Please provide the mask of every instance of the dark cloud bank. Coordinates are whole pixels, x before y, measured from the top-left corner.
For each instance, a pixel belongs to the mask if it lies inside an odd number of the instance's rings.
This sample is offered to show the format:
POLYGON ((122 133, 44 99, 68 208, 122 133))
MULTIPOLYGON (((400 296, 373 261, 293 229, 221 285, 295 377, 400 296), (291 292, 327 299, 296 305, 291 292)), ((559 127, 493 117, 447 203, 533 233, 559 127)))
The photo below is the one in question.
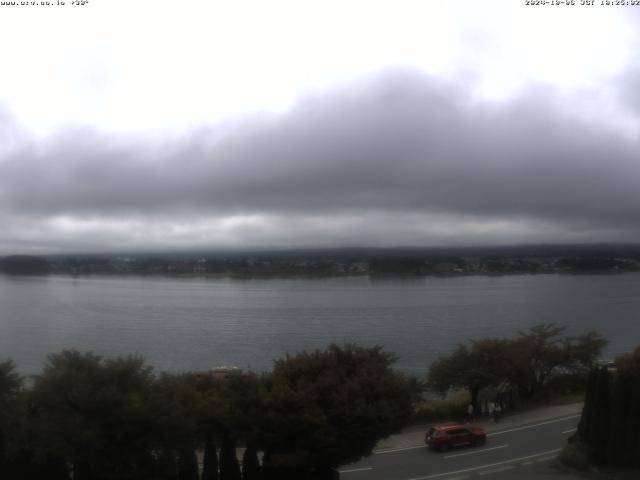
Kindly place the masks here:
MULTIPOLYGON (((306 99, 286 114, 246 119, 164 142, 109 136, 86 130, 67 131, 41 143, 20 142, 0 157, 0 218, 4 225, 0 238, 0 252, 20 248, 32 250, 246 246, 419 245, 561 242, 636 241, 640 232, 640 143, 609 128, 607 122, 586 122, 565 110, 558 91, 534 87, 505 103, 472 102, 463 88, 442 84, 415 72, 394 70, 324 95, 306 99)), ((6 139, 15 128, 4 118, 6 139)))

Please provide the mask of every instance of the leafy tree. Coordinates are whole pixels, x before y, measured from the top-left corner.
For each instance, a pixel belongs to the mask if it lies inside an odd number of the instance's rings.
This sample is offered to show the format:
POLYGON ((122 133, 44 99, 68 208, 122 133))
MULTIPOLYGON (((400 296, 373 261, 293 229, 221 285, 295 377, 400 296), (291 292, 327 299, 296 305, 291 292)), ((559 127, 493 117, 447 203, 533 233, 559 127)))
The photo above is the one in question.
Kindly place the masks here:
POLYGON ((145 478, 152 468, 153 460, 151 456, 153 440, 150 436, 154 419, 149 413, 150 388, 153 378, 152 371, 140 357, 129 357, 105 360, 91 353, 82 354, 76 351, 65 351, 49 357, 42 374, 36 377, 33 392, 33 399, 38 417, 38 433, 41 438, 41 447, 55 458, 61 458, 73 465, 74 479, 122 479, 145 478))
POLYGON ((600 355, 602 349, 608 342, 594 331, 578 337, 559 337, 566 327, 558 326, 554 324, 540 324, 530 328, 527 332, 520 332, 520 337, 514 340, 513 356, 510 364, 512 368, 509 376, 512 383, 517 386, 521 398, 533 398, 548 382, 554 375, 570 373, 582 373, 586 380, 586 374, 595 364, 600 355))
MULTIPOLYGON (((201 396, 190 381, 190 376, 185 374, 171 374, 163 373, 152 385, 148 408, 154 419, 150 434, 153 441, 153 449, 163 452, 165 460, 170 456, 175 457, 181 477, 187 475, 186 470, 190 469, 194 453, 199 444, 199 423, 202 413, 202 405, 201 396)), ((172 461, 166 464, 171 465, 172 461)))
POLYGON ((405 377, 390 368, 395 360, 393 355, 382 351, 381 347, 365 348, 349 344, 343 346, 331 345, 324 351, 306 352, 276 360, 272 374, 266 378, 264 409, 260 422, 261 432, 260 444, 265 452, 264 463, 267 476, 283 478, 307 478, 315 472, 325 473, 340 465, 355 461, 370 453, 378 441, 400 429, 413 411, 413 389, 405 377))
POLYGON ((191 381, 199 395, 201 404, 198 419, 200 431, 200 437, 204 439, 205 449, 205 464, 203 474, 204 478, 235 478, 240 475, 239 465, 235 456, 235 445, 238 440, 242 443, 255 445, 260 432, 257 421, 263 415, 264 395, 264 387, 260 378, 253 374, 234 375, 224 379, 217 379, 206 373, 199 373, 191 376, 191 381), (222 442, 219 463, 215 453, 215 438, 222 442), (219 466, 219 477, 217 471, 219 466))
POLYGON ((15 370, 15 366, 11 359, 0 363, 0 478, 8 478, 10 474, 17 466, 17 456, 21 448, 19 438, 23 433, 24 425, 22 421, 22 416, 20 411, 21 407, 19 396, 23 385, 23 379, 15 370))
POLYGON ((469 346, 461 344, 449 355, 440 358, 431 364, 428 376, 428 387, 434 391, 444 394, 455 388, 465 389, 469 392, 474 410, 477 414, 479 406, 478 398, 481 390, 502 385, 509 385, 517 390, 521 398, 530 399, 536 396, 548 385, 550 380, 557 379, 561 376, 578 375, 579 380, 585 384, 588 373, 594 366, 606 341, 598 334, 593 332, 577 337, 560 337, 565 328, 551 324, 539 324, 520 334, 515 338, 489 338, 471 341, 469 346))
POLYGON ((4 405, 12 401, 17 396, 21 389, 23 384, 23 378, 15 370, 15 365, 12 360, 7 360, 0 363, 0 401, 4 405))
POLYGON ((453 388, 466 389, 469 393, 475 414, 479 409, 478 397, 481 389, 492 386, 497 386, 509 376, 510 360, 513 354, 510 343, 506 340, 500 339, 485 339, 471 342, 471 347, 461 344, 450 355, 438 359, 431 365, 428 376, 428 387, 437 392, 445 394, 453 388))

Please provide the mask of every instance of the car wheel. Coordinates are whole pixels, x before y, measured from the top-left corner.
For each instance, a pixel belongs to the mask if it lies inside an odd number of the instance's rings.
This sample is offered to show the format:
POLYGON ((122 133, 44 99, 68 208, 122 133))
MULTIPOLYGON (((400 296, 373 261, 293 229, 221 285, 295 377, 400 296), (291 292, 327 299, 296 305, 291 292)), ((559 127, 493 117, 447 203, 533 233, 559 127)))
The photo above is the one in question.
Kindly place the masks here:
POLYGON ((480 438, 478 438, 474 440, 473 445, 476 446, 481 446, 485 444, 486 442, 486 438, 484 437, 480 438))
POLYGON ((442 452, 446 452, 450 450, 450 445, 446 443, 445 443, 440 446, 440 451, 442 452))

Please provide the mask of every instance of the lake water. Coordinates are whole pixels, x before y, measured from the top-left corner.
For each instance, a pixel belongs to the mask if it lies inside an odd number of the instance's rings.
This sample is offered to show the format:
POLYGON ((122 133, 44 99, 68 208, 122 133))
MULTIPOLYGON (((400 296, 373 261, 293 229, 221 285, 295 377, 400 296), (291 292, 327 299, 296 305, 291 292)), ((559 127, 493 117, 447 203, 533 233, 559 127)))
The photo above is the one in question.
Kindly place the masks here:
POLYGON ((539 322, 554 322, 568 326, 567 334, 580 334, 595 329, 611 340, 604 356, 608 358, 640 345, 640 274, 616 275, 540 275, 372 280, 365 277, 318 279, 276 279, 242 280, 193 278, 83 277, 13 277, 0 275, 0 359, 12 358, 23 373, 38 373, 47 355, 69 347, 108 356, 139 353, 160 371, 200 370, 222 365, 235 365, 257 371, 269 369, 274 358, 306 349, 323 348, 331 342, 355 342, 367 346, 379 344, 400 356, 396 367, 416 375, 424 375, 431 360, 451 350, 458 342, 489 336, 509 336, 539 322))

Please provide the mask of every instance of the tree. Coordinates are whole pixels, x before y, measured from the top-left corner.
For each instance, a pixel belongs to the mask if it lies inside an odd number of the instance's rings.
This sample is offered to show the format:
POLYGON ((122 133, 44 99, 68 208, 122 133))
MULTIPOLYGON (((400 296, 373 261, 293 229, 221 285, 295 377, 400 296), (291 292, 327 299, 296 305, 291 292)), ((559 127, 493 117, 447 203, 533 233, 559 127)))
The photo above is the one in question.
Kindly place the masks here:
POLYGON ((260 480, 261 476, 261 469, 258 458, 257 451, 256 447, 252 445, 247 445, 243 457, 242 480, 260 480))
POLYGON ((82 354, 76 351, 64 351, 60 354, 50 355, 42 373, 35 380, 32 399, 37 413, 37 433, 40 438, 40 447, 45 453, 73 465, 75 480, 146 478, 153 467, 152 451, 154 443, 152 435, 154 419, 149 410, 151 385, 153 381, 152 369, 139 357, 128 357, 105 360, 91 353, 82 354))
POLYGON ((591 426, 596 413, 593 407, 597 393, 597 377, 598 371, 593 369, 588 376, 585 394, 585 398, 580 420, 577 429, 578 438, 584 443, 590 443, 591 426))
POLYGON ((0 271, 3 271, 8 274, 19 275, 38 275, 47 273, 49 270, 49 264, 46 258, 26 255, 13 255, 0 260, 0 271))
POLYGON ((259 427, 259 420, 263 414, 264 398, 264 387, 260 377, 250 373, 231 376, 222 380, 217 379, 206 373, 193 374, 191 381, 201 397, 199 419, 200 435, 205 439, 205 468, 203 478, 239 478, 240 471, 235 452, 237 440, 246 445, 255 445, 260 432, 259 427), (219 463, 215 455, 215 438, 221 440, 221 447, 219 463), (219 465, 219 477, 217 471, 219 465))
POLYGON ((0 363, 0 401, 3 405, 9 403, 17 396, 21 389, 23 384, 23 377, 18 374, 15 370, 15 364, 10 359, 0 363))
POLYGON ((177 476, 178 480, 199 480, 198 469, 198 461, 194 450, 190 449, 185 449, 184 451, 180 452, 179 456, 178 469, 178 474, 177 476))
POLYGON ((15 366, 11 359, 0 363, 0 478, 10 478, 14 471, 19 468, 17 464, 17 458, 22 446, 19 438, 24 434, 24 424, 20 410, 20 401, 19 396, 21 392, 23 384, 23 379, 15 370, 15 366))
POLYGON ((199 424, 203 409, 201 396, 192 383, 190 374, 172 374, 162 373, 151 386, 151 393, 147 407, 153 418, 151 436, 154 451, 162 452, 164 462, 168 469, 173 469, 173 463, 177 464, 179 478, 187 478, 193 468, 195 451, 199 444, 200 428, 199 424), (170 463, 169 456, 174 459, 170 463))
POLYGON ((514 354, 510 363, 511 367, 510 382, 517 386, 521 398, 530 399, 536 396, 554 375, 563 374, 582 374, 586 382, 586 375, 593 367, 607 341, 594 331, 578 337, 559 337, 566 327, 548 323, 532 326, 527 332, 520 332, 519 337, 514 340, 514 354))
POLYGON ((214 437, 212 433, 208 433, 206 437, 204 450, 203 463, 202 480, 218 480, 218 461, 214 437))
MULTIPOLYGON (((640 467, 640 347, 637 347, 632 353, 620 356, 615 361, 617 382, 622 381, 629 385, 629 392, 621 393, 628 396, 626 403, 628 408, 624 417, 624 423, 616 433, 620 434, 624 441, 621 453, 622 454, 617 463, 618 465, 629 466, 636 468, 640 467)), ((614 409, 622 401, 614 397, 614 409)))
POLYGON ((558 379, 561 375, 578 376, 580 383, 585 384, 589 370, 593 368, 606 341, 598 334, 593 332, 577 337, 559 337, 565 328, 550 324, 541 324, 530 328, 527 332, 521 332, 517 338, 488 338, 471 341, 469 346, 461 344, 451 353, 434 361, 430 367, 427 384, 430 389, 443 395, 455 388, 468 390, 476 414, 479 408, 478 398, 482 389, 504 385, 508 385, 518 391, 520 398, 531 399, 540 393, 552 379, 558 379))
POLYGON ((611 379, 607 368, 601 368, 596 377, 596 394, 593 403, 594 415, 591 427, 590 435, 592 448, 590 450, 590 457, 596 464, 607 464, 607 449, 610 438, 609 437, 611 421, 611 402, 612 398, 611 391, 611 379))
POLYGON ((283 478, 307 478, 312 475, 327 475, 331 469, 369 455, 378 441, 403 427, 413 410, 413 391, 409 381, 390 367, 395 360, 393 355, 382 351, 381 347, 365 348, 350 344, 340 346, 333 344, 323 351, 306 352, 276 360, 272 374, 265 379, 266 387, 264 409, 260 422, 261 432, 259 442, 265 453, 263 461, 267 476, 283 478))
POLYGON ((632 467, 640 467, 640 441, 640 347, 635 352, 617 358, 613 368, 603 367, 593 370, 590 375, 585 404, 577 432, 578 445, 584 449, 590 461, 597 465, 632 467))
POLYGON ((479 411, 479 404, 478 399, 481 389, 501 384, 508 377, 512 352, 508 341, 501 339, 486 339, 471 342, 471 347, 461 344, 452 353, 433 362, 429 371, 427 384, 429 388, 444 395, 453 388, 466 389, 469 393, 475 414, 479 411))
POLYGON ((236 442, 229 432, 225 432, 223 436, 220 457, 220 474, 219 476, 220 480, 241 480, 241 474, 239 465, 236 454, 236 442))

